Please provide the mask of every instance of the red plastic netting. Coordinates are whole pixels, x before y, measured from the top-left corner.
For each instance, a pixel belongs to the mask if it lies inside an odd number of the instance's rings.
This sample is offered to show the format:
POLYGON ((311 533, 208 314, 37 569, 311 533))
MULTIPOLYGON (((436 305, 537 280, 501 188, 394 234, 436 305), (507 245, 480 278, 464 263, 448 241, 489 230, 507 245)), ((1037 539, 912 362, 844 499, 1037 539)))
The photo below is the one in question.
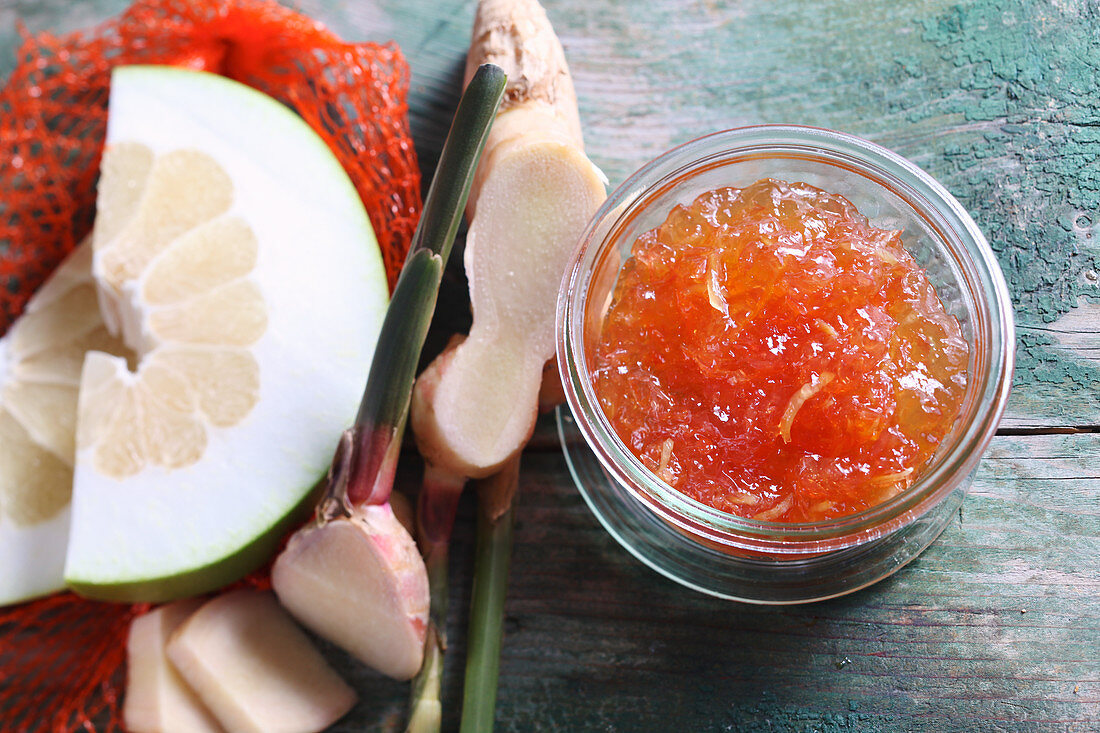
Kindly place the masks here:
POLYGON ((119 17, 85 34, 24 36, 16 68, 0 94, 0 333, 6 330, 34 290, 91 228, 94 211, 94 189, 105 131, 110 69, 119 64, 170 64, 218 72, 248 84, 290 105, 326 140, 356 184, 377 234, 392 288, 416 223, 420 206, 419 173, 407 122, 408 67, 397 46, 343 42, 319 23, 268 0, 142 0, 119 17))
MULTIPOLYGON (((5 332, 33 292, 92 227, 95 187, 105 131, 110 70, 117 65, 134 63, 179 65, 221 73, 264 91, 294 108, 329 144, 355 183, 373 224, 393 287, 420 211, 420 179, 407 119, 408 66, 396 45, 347 44, 318 23, 268 0, 140 0, 121 16, 90 31, 61 37, 24 33, 15 69, 0 93, 0 333, 5 332)), ((128 624, 144 607, 89 602, 66 593, 0 611, 0 728, 4 731, 120 731, 120 709, 128 624)), ((267 580, 262 573, 245 582, 263 585, 267 580)))
POLYGON ((102 730, 118 730, 128 625, 140 608, 88 602, 67 592, 0 612, 0 720, 5 731, 44 731, 97 730, 93 722, 99 723, 102 730))

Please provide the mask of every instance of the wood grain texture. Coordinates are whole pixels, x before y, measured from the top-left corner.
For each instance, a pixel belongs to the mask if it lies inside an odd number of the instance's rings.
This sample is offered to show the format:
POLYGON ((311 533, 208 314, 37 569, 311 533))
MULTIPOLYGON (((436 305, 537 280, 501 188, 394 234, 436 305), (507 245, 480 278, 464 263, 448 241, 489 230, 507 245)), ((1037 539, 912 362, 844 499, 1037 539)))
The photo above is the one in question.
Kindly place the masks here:
MULTIPOLYGON (((732 604, 688 592, 646 569, 607 535, 575 492, 566 490, 563 457, 553 451, 529 451, 525 457, 501 672, 498 729, 508 731, 600 731, 726 730, 835 731, 1093 730, 1100 717, 1100 580, 1096 573, 1100 444, 1099 435, 1044 435, 996 439, 959 517, 927 552, 888 580, 845 598, 801 607, 771 608, 732 604)), ((354 718, 336 730, 383 730, 399 718, 401 689, 352 664, 343 668, 369 696, 354 718)), ((457 700, 471 567, 461 558, 452 570, 451 662, 445 686, 449 700, 457 700)), ((472 501, 464 505, 452 557, 470 558, 472 501)), ((450 706, 445 729, 454 729, 458 711, 450 706)))
MULTIPOLYGON (((1100 34, 1100 8, 1090 0, 935 0, 802 3, 797 0, 655 0, 643 4, 604 0, 544 0, 574 73, 588 150, 615 185, 646 161, 675 144, 714 130, 760 122, 797 122, 850 131, 896 150, 936 176, 958 197, 987 234, 1011 285, 1020 331, 1017 376, 1003 435, 995 440, 958 519, 925 554, 883 583, 842 599, 802 607, 760 608, 722 602, 689 592, 640 565, 601 528, 571 484, 550 420, 542 419, 525 459, 501 673, 499 731, 1092 731, 1100 729, 1100 341, 1100 34)), ((431 173, 455 104, 475 5, 473 0, 300 0, 295 4, 349 38, 399 41, 413 68, 410 119, 423 169, 431 173)), ((11 69, 15 18, 39 28, 75 29, 124 8, 127 0, 0 0, 0 75, 11 69)), ((445 678, 446 730, 456 729, 472 551, 473 502, 463 502, 452 555, 451 658, 445 678)), ((363 696, 338 731, 401 731, 408 686, 385 680, 330 649, 328 653, 363 696)), ((461 268, 449 269, 428 351, 441 349, 449 332, 469 326, 461 268)), ((407 451, 398 483, 414 488, 419 465, 407 451)))
MULTIPOLYGON (((1097 586, 1097 435, 1009 436, 996 440, 959 519, 926 553, 891 579, 845 599, 799 608, 773 609, 738 606, 694 595, 651 573, 607 536, 572 489, 546 419, 527 454, 502 669, 498 727, 503 730, 922 730, 1091 730, 1100 724, 1100 596, 1097 586)), ((1026 74, 1065 66, 1066 54, 1095 46, 1092 9, 1083 4, 999 3, 783 3, 662 2, 648 3, 546 2, 575 75, 587 146, 614 184, 670 146, 717 129, 759 122, 798 122, 844 129, 893 148, 945 181, 985 230, 1009 275, 1022 329, 1018 378, 1005 426, 1012 428, 1091 426, 1100 423, 1100 372, 1095 348, 1100 322, 1087 298, 1096 298, 1095 147, 1081 153, 1085 174, 1061 162, 1066 137, 1083 137, 1046 108, 1052 105, 1068 117, 1095 117, 1100 100, 1054 100, 1070 86, 1093 91, 1092 77, 1074 66, 1075 80, 1048 85, 1026 74)), ((395 37, 409 52, 417 93, 453 104, 453 89, 438 97, 456 73, 473 3, 402 3, 392 10, 395 37), (410 15, 440 19, 406 26, 410 15)), ((451 626, 454 659, 461 659, 465 598, 458 598, 451 626)), ((439 143, 417 131, 418 149, 429 170, 439 143)), ((459 662, 448 669, 447 695, 457 700, 459 662)), ((451 588, 467 588, 470 568, 459 564, 451 588)), ((468 524, 452 556, 469 557, 468 524)), ((414 103, 414 131, 430 129, 414 103)))
MULTIPOLYGON (((754 123, 790 122, 835 128, 871 139, 904 155, 938 178, 958 197, 986 233, 1009 279, 1021 329, 1016 386, 1004 425, 1026 427, 1100 424, 1100 372, 1096 358, 1052 337, 1042 330, 1100 297, 1100 104, 1100 79, 1090 61, 1100 56, 1100 38, 1087 30, 1100 22, 1100 6, 1090 2, 1047 3, 1034 0, 875 2, 691 2, 667 0, 647 4, 558 0, 545 3, 562 40, 575 78, 588 151, 615 185, 645 162, 674 145, 716 130, 754 123)), ((419 153, 427 171, 435 164, 447 112, 457 100, 456 85, 475 3, 416 0, 352 4, 313 0, 303 6, 369 37, 393 37, 407 50, 413 70, 412 120, 419 153)), ((1089 332, 1100 333, 1100 319, 1092 318, 1089 332)))

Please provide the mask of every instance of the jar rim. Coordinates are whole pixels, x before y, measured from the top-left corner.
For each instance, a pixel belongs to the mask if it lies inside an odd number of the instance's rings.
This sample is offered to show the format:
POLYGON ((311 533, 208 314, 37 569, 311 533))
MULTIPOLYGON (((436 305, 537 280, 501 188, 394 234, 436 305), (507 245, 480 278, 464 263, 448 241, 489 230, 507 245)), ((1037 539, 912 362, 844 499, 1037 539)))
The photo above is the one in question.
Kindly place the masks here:
POLYGON ((585 229, 569 263, 560 289, 557 309, 558 363, 566 399, 582 433, 604 467, 649 509, 688 532, 724 545, 783 554, 848 547, 885 535, 923 516, 973 470, 996 430, 1007 401, 1014 361, 1014 327, 1009 292, 996 258, 976 223, 945 187, 911 161, 870 141, 843 132, 798 125, 756 125, 719 131, 691 140, 658 156, 625 180, 606 200, 585 229), (588 371, 583 327, 591 275, 601 257, 617 244, 613 235, 595 242, 601 233, 615 233, 615 224, 645 205, 647 195, 718 158, 749 154, 771 157, 812 156, 815 161, 850 168, 891 190, 920 215, 931 221, 942 242, 973 281, 972 291, 978 326, 987 338, 989 357, 977 360, 980 379, 968 378, 966 393, 972 409, 957 421, 950 444, 941 450, 911 486, 894 497, 858 513, 824 521, 791 523, 750 519, 727 513, 688 497, 660 480, 622 443, 599 406, 588 371))

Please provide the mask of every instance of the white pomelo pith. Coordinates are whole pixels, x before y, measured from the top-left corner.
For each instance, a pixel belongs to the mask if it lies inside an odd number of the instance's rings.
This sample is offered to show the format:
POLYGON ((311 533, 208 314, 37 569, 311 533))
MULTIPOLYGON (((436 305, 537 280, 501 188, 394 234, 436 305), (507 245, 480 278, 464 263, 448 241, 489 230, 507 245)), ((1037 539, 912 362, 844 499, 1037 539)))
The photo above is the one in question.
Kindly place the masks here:
POLYGON ((59 590, 64 586, 62 574, 68 533, 77 402, 83 356, 90 347, 124 354, 122 343, 108 334, 96 306, 96 293, 91 273, 92 249, 86 242, 65 260, 29 302, 25 310, 0 341, 0 572, 0 606, 59 590))
POLYGON ((136 370, 121 360, 92 352, 85 361, 80 392, 71 533, 64 580, 80 593, 103 599, 160 601, 211 590, 255 568, 272 554, 285 531, 310 507, 311 491, 328 467, 336 437, 353 420, 387 301, 385 274, 370 225, 354 187, 323 141, 286 107, 242 85, 208 74, 157 67, 125 67, 113 74, 107 138, 97 205, 94 272, 104 318, 138 354, 136 370))

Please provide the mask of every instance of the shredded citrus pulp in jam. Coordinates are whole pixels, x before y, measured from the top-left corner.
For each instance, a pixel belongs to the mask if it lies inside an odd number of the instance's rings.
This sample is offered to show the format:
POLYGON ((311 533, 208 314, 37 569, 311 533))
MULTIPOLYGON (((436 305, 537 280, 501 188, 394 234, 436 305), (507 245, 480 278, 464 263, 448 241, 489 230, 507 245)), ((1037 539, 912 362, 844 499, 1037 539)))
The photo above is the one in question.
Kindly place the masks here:
POLYGON ((671 211, 663 225, 639 237, 621 271, 597 347, 594 381, 601 406, 623 442, 660 478, 689 497, 738 516, 778 522, 818 521, 855 513, 887 500, 910 486, 956 420, 965 390, 968 348, 956 319, 947 314, 931 283, 902 245, 900 232, 874 228, 848 200, 805 184, 764 179, 742 189, 721 187, 671 211))

